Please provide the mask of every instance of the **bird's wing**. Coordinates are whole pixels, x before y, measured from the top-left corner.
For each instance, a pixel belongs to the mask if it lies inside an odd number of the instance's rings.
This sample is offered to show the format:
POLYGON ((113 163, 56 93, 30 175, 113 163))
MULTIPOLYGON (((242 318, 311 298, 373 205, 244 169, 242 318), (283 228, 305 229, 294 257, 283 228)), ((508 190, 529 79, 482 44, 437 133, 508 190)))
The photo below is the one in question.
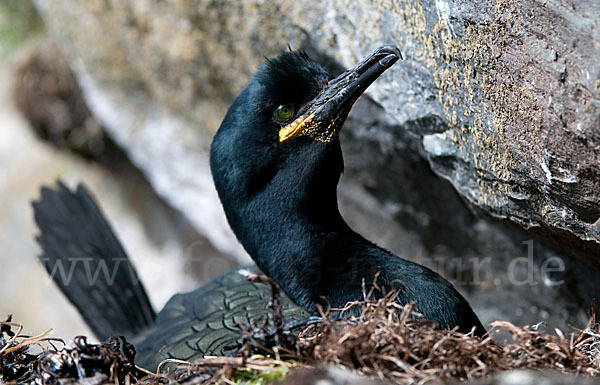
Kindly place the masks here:
MULTIPOLYGON (((241 330, 239 325, 247 325, 251 320, 265 315, 271 296, 271 286, 260 283, 252 283, 248 281, 247 269, 241 269, 221 276, 193 292, 174 295, 158 315, 156 328, 145 339, 136 345, 138 352, 136 363, 153 370, 163 359, 172 358, 192 361, 205 355, 226 355, 231 354, 241 347, 241 330)), ((307 319, 310 315, 304 310, 296 305, 283 293, 281 298, 284 321, 307 319)))

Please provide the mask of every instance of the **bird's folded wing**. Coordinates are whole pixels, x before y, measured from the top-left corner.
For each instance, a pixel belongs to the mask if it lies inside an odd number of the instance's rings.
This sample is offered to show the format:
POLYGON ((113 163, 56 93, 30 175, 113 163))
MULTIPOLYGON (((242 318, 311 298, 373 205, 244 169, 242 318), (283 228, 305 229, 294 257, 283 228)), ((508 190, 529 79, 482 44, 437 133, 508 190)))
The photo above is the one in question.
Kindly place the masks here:
MULTIPOLYGON (((271 298, 271 287, 265 284, 248 282, 247 268, 225 274, 192 292, 173 296, 158 315, 156 327, 136 346, 138 351, 136 362, 146 368, 153 369, 164 359, 173 358, 192 361, 205 355, 232 355, 241 345, 241 330, 239 325, 247 325, 251 319, 267 315, 267 307, 271 298)), ((298 307, 283 293, 281 297, 284 322, 309 318, 309 313, 298 307)))

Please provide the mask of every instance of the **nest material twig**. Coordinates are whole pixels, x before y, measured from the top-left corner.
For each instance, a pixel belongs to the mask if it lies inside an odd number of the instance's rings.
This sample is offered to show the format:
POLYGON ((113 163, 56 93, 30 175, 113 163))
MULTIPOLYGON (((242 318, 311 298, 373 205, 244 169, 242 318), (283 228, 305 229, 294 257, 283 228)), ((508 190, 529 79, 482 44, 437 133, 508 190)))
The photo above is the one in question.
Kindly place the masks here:
POLYGON ((298 340, 303 354, 299 359, 340 364, 364 374, 401 383, 422 383, 452 379, 465 380, 482 377, 498 371, 520 369, 551 369, 566 373, 600 375, 600 367, 590 359, 590 348, 600 345, 597 338, 595 344, 574 344, 574 338, 568 338, 556 328, 556 335, 547 334, 530 325, 520 328, 508 322, 497 321, 491 324, 492 332, 504 330, 512 335, 514 341, 503 346, 497 345, 489 336, 483 339, 453 330, 436 330, 434 324, 421 318, 415 311, 416 303, 411 303, 402 308, 395 300, 397 293, 391 292, 378 299, 368 298, 364 301, 349 304, 344 310, 351 314, 358 314, 346 319, 321 323, 312 332, 312 337, 298 340), (360 313, 354 310, 360 306, 360 313))
MULTIPOLYGON (((518 327, 506 321, 494 321, 491 332, 506 331, 512 335, 513 341, 502 346, 495 343, 490 337, 482 338, 452 330, 436 330, 434 324, 415 311, 416 303, 400 306, 395 300, 397 292, 388 292, 374 299, 373 290, 365 294, 365 300, 350 303, 342 309, 323 311, 321 322, 307 322, 308 326, 296 338, 286 329, 279 302, 277 285, 272 285, 273 293, 267 316, 261 320, 240 327, 246 344, 237 357, 208 357, 192 362, 168 359, 164 362, 178 364, 177 370, 165 373, 143 371, 133 365, 132 349, 124 340, 113 340, 112 345, 91 345, 84 340, 76 340, 76 347, 42 353, 35 362, 38 383, 51 383, 70 370, 62 371, 55 366, 51 376, 42 370, 49 357, 51 362, 73 365, 79 374, 70 382, 76 384, 82 373, 88 376, 95 376, 98 383, 119 383, 162 384, 166 383, 193 384, 231 383, 236 380, 260 377, 264 383, 283 376, 290 370, 300 366, 312 366, 328 363, 340 365, 362 374, 401 384, 440 382, 446 380, 467 380, 484 377, 495 372, 518 369, 555 370, 565 373, 600 376, 600 327, 593 312, 589 324, 579 337, 565 335, 558 329, 551 335, 534 326, 518 327), (95 364, 82 371, 82 357, 94 357, 95 364), (282 357, 293 361, 284 361, 282 357)), ((9 343, 3 338, 0 345, 5 354, 25 353, 26 348, 13 332, 9 343)))
POLYGON ((38 361, 38 355, 29 353, 29 346, 42 341, 60 341, 62 340, 50 337, 53 333, 52 329, 40 335, 31 337, 32 336, 22 335, 23 325, 18 323, 12 322, 12 315, 9 315, 6 321, 0 322, 0 382, 19 381, 24 381, 32 377, 33 373, 38 361), (11 329, 16 327, 16 332, 11 329))
MULTIPOLYGON (((549 369, 567 373, 590 375, 600 375, 598 351, 600 347, 600 335, 597 328, 588 327, 584 333, 587 337, 578 342, 556 329, 555 336, 544 332, 535 326, 518 327, 508 322, 499 321, 492 323, 490 333, 506 331, 512 335, 513 341, 503 346, 496 344, 490 336, 483 339, 453 330, 437 330, 434 324, 415 311, 417 304, 413 303, 403 306, 396 302, 397 292, 385 293, 384 289, 373 284, 372 290, 364 293, 365 300, 350 303, 342 309, 331 309, 323 313, 323 322, 313 324, 300 334, 294 347, 286 346, 286 352, 297 352, 293 359, 306 364, 331 363, 342 365, 363 374, 399 383, 423 383, 451 379, 466 380, 483 377, 498 371, 521 369, 549 369), (377 299, 374 294, 381 294, 377 299)), ((266 343, 253 345, 261 347, 260 353, 265 354, 266 343)), ((595 324, 594 313, 590 323, 595 324)))
POLYGON ((600 322, 596 322, 596 301, 593 299, 590 319, 585 329, 575 341, 573 344, 580 350, 587 353, 590 361, 592 361, 596 368, 600 370, 600 322))

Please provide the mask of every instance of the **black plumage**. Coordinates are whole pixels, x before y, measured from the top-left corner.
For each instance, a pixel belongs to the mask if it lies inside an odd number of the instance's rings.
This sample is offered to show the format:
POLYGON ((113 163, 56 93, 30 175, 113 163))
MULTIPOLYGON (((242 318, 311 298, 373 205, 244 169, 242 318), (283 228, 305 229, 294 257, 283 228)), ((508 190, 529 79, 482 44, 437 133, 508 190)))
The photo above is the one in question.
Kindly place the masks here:
POLYGON ((82 315, 86 323, 98 338, 104 340, 113 335, 116 329, 121 335, 132 336, 145 330, 154 323, 155 314, 146 293, 137 276, 136 272, 108 222, 83 185, 73 192, 60 182, 57 189, 42 188, 40 200, 33 203, 34 217, 41 233, 36 239, 44 252, 40 259, 47 271, 70 301, 79 309, 87 309, 82 315))
MULTIPOLYGON (((336 188, 344 166, 338 134, 353 103, 376 78, 401 57, 396 47, 382 47, 352 69, 331 80, 326 70, 302 52, 288 52, 265 62, 230 108, 214 139, 211 149, 211 167, 215 183, 229 223, 239 240, 260 269, 279 284, 287 296, 282 299, 287 319, 305 319, 325 297, 335 307, 362 298, 363 281, 369 286, 377 273, 380 286, 400 289, 397 302, 419 301, 418 310, 442 328, 458 327, 463 333, 475 328, 476 335, 483 335, 485 330, 464 298, 444 279, 429 269, 398 257, 368 241, 349 227, 338 210, 336 188)), ((194 359, 205 354, 226 354, 239 345, 239 331, 235 325, 265 311, 270 297, 269 286, 248 282, 244 270, 234 271, 193 292, 174 296, 156 318, 143 288, 110 226, 83 186, 73 193, 60 184, 57 190, 43 188, 41 200, 34 203, 35 217, 41 232, 38 240, 43 250, 42 260, 50 273, 56 264, 68 264, 77 259, 89 260, 92 265, 75 264, 70 282, 64 282, 59 273, 52 276, 99 338, 114 334, 125 334, 137 342, 139 363, 152 368, 164 358, 194 359), (93 281, 88 280, 89 270, 103 264, 117 273, 110 283, 102 274, 93 281)))
MULTIPOLYGON (((41 232, 37 239, 42 249, 41 261, 58 286, 77 309, 96 337, 103 341, 113 335, 123 335, 134 343, 137 351, 136 363, 146 368, 155 369, 160 362, 168 357, 192 361, 206 354, 223 355, 234 352, 241 347, 239 324, 248 324, 252 318, 263 316, 271 298, 271 291, 268 285, 248 281, 249 274, 258 273, 255 267, 239 269, 226 274, 191 292, 174 295, 159 313, 155 315, 142 283, 107 220, 85 187, 81 185, 73 192, 60 182, 56 189, 43 188, 41 198, 33 204, 36 221, 41 232)), ((286 295, 281 298, 284 318, 289 320, 306 319, 310 315, 290 300, 286 295)))
POLYGON ((329 82, 326 70, 303 54, 294 52, 286 53, 262 66, 249 85, 232 105, 213 141, 211 152, 211 165, 214 181, 231 227, 242 244, 261 270, 276 281, 296 304, 313 311, 326 298, 333 307, 341 307, 348 301, 360 299, 362 295, 362 282, 371 283, 376 273, 380 273, 377 284, 401 290, 397 301, 403 304, 417 300, 419 311, 443 328, 457 327, 465 333, 476 327, 476 334, 482 335, 485 330, 467 302, 447 280, 425 267, 398 257, 370 242, 349 228, 338 209, 336 188, 343 169, 343 159, 338 133, 351 106, 361 92, 400 56, 394 47, 382 47, 359 65, 329 82), (282 139, 282 131, 288 132, 291 126, 304 121, 308 115, 319 125, 303 128, 290 137, 282 139), (273 114, 278 105, 291 105, 296 112, 289 120, 282 122, 273 114), (358 92, 353 89, 358 82, 362 84, 358 92))

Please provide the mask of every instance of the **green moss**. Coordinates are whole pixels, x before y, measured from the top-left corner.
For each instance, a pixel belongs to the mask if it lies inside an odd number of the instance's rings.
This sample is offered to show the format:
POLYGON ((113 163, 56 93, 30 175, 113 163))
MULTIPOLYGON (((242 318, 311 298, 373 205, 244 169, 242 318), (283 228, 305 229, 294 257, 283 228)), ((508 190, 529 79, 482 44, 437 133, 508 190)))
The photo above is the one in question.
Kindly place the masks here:
MULTIPOLYGON (((284 379, 292 369, 294 365, 292 361, 274 361, 273 362, 272 370, 261 370, 241 368, 237 369, 233 378, 232 381, 237 384, 256 385, 264 385, 269 384, 275 381, 284 379)), ((256 356, 259 358, 264 359, 264 357, 256 356)))

